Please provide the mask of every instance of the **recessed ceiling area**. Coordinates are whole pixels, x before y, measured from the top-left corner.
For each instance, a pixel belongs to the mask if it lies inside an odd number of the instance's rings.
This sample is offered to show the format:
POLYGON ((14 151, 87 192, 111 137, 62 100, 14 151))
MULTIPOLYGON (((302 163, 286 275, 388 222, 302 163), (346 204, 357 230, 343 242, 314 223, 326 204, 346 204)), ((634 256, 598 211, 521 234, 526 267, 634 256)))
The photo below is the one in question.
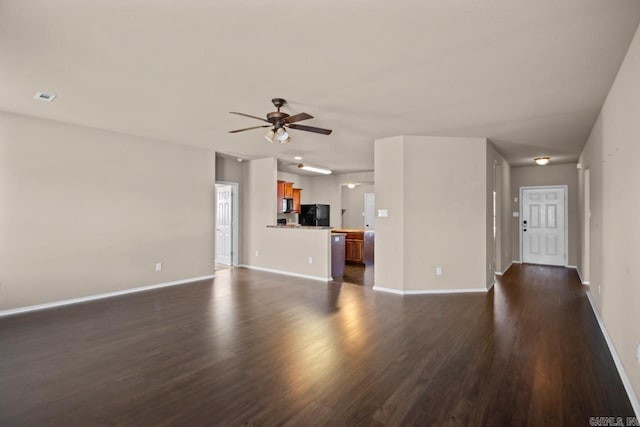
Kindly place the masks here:
POLYGON ((329 1, 297 4, 281 1, 214 2, 201 0, 166 2, 119 0, 104 1, 0 0, 0 110, 208 148, 241 158, 277 157, 283 162, 294 162, 293 157, 300 154, 306 163, 329 168, 338 173, 373 169, 373 140, 398 135, 423 135, 489 137, 512 165, 532 164, 535 156, 550 155, 555 164, 577 160, 640 20, 640 2, 636 0, 487 0, 372 2, 329 1), (259 124, 227 112, 240 111, 261 116, 272 110, 271 98, 285 97, 287 114, 306 112, 316 117, 312 125, 334 130, 330 136, 293 131, 289 145, 267 143, 261 130, 228 135, 229 130, 259 124), (33 93, 44 88, 59 96, 52 104, 34 101, 33 93))

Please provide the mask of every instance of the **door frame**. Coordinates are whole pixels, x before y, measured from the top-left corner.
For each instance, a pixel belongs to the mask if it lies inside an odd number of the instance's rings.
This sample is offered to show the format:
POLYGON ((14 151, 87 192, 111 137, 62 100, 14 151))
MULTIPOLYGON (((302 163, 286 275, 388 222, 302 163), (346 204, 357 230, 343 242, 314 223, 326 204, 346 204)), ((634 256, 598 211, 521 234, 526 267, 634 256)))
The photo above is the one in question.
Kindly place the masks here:
POLYGON ((568 220, 568 213, 569 209, 568 200, 568 185, 548 185, 546 186, 523 186, 519 187, 519 215, 518 219, 519 237, 519 257, 520 263, 523 263, 523 248, 524 244, 523 239, 522 217, 523 213, 523 194, 524 190, 532 190, 539 189, 543 190, 548 189, 562 189, 564 194, 564 242, 565 244, 564 267, 568 267, 568 231, 569 227, 568 220))
MULTIPOLYGON (((239 225, 239 183, 226 181, 215 181, 216 186, 217 185, 231 186, 232 200, 232 225, 231 230, 232 234, 231 245, 232 243, 231 254, 231 267, 239 266, 239 261, 238 257, 239 253, 238 241, 239 225)), ((214 220, 214 225, 217 226, 217 216, 214 220)), ((217 207, 217 191, 215 201, 217 207)), ((214 238, 214 245, 215 243, 215 236, 214 238)), ((217 212, 217 208, 216 208, 215 212, 217 212)))

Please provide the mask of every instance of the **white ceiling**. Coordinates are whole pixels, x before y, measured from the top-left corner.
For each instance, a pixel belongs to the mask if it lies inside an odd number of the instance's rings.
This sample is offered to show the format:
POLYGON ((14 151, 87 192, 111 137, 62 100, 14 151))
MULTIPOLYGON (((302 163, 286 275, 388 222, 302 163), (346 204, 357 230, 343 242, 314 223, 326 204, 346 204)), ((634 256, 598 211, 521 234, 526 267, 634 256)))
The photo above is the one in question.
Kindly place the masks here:
POLYGON ((576 161, 640 20, 640 0, 537 0, 323 1, 319 2, 199 0, 170 1, 166 0, 0 0, 0 110, 200 146, 247 158, 276 156, 286 162, 301 154, 306 162, 343 172, 373 169, 373 140, 400 134, 490 137, 513 165, 530 164, 534 155, 549 154, 558 162, 576 161), (290 102, 285 110, 292 114, 304 111, 317 118, 300 123, 335 129, 330 137, 292 130, 292 143, 280 146, 266 142, 263 129, 228 135, 227 130, 257 125, 261 122, 227 113, 235 110, 261 116, 274 109, 269 99, 282 96, 290 102), (50 104, 32 99, 38 90, 57 92, 59 98, 50 104))

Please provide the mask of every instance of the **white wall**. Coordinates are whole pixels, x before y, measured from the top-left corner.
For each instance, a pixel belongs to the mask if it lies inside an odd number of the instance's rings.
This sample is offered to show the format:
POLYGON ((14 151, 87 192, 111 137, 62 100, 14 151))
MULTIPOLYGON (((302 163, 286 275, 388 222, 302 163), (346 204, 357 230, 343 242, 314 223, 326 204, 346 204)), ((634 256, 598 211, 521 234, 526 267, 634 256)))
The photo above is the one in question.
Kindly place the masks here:
POLYGON ((375 286, 406 291, 433 290, 484 289, 488 286, 486 259, 487 232, 486 209, 487 200, 486 173, 487 140, 482 138, 452 138, 405 136, 375 141, 375 168, 376 209, 389 209, 389 218, 376 218, 376 259, 375 286), (443 275, 435 276, 436 266, 442 267, 443 275))
MULTIPOLYGON (((636 347, 640 342, 640 273, 637 263, 640 258, 640 223, 636 220, 640 209, 640 169, 636 163, 640 155, 640 32, 636 32, 628 52, 580 158, 581 174, 588 168, 591 176, 590 261, 589 291, 599 311, 636 395, 640 394, 640 365, 635 361, 636 347)), ((582 205, 578 208, 581 224, 585 224, 582 205)), ((581 270, 585 271, 584 264, 587 260, 582 256, 580 262, 581 270)), ((636 414, 640 414, 640 406, 635 399, 636 414)))
POLYGON ((214 257, 214 199, 215 155, 212 151, 0 112, 0 308, 7 309, 116 291, 135 287, 213 274, 214 257), (155 272, 155 262, 163 262, 162 272, 155 272))

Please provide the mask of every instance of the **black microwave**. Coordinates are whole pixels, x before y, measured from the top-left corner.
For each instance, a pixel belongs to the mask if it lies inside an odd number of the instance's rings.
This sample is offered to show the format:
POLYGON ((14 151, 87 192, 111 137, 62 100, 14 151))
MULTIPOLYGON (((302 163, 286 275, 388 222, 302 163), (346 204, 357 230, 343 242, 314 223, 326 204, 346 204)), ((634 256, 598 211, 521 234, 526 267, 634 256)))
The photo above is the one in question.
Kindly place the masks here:
POLYGON ((285 213, 289 213, 293 211, 293 199, 283 199, 282 206, 282 212, 285 213))

